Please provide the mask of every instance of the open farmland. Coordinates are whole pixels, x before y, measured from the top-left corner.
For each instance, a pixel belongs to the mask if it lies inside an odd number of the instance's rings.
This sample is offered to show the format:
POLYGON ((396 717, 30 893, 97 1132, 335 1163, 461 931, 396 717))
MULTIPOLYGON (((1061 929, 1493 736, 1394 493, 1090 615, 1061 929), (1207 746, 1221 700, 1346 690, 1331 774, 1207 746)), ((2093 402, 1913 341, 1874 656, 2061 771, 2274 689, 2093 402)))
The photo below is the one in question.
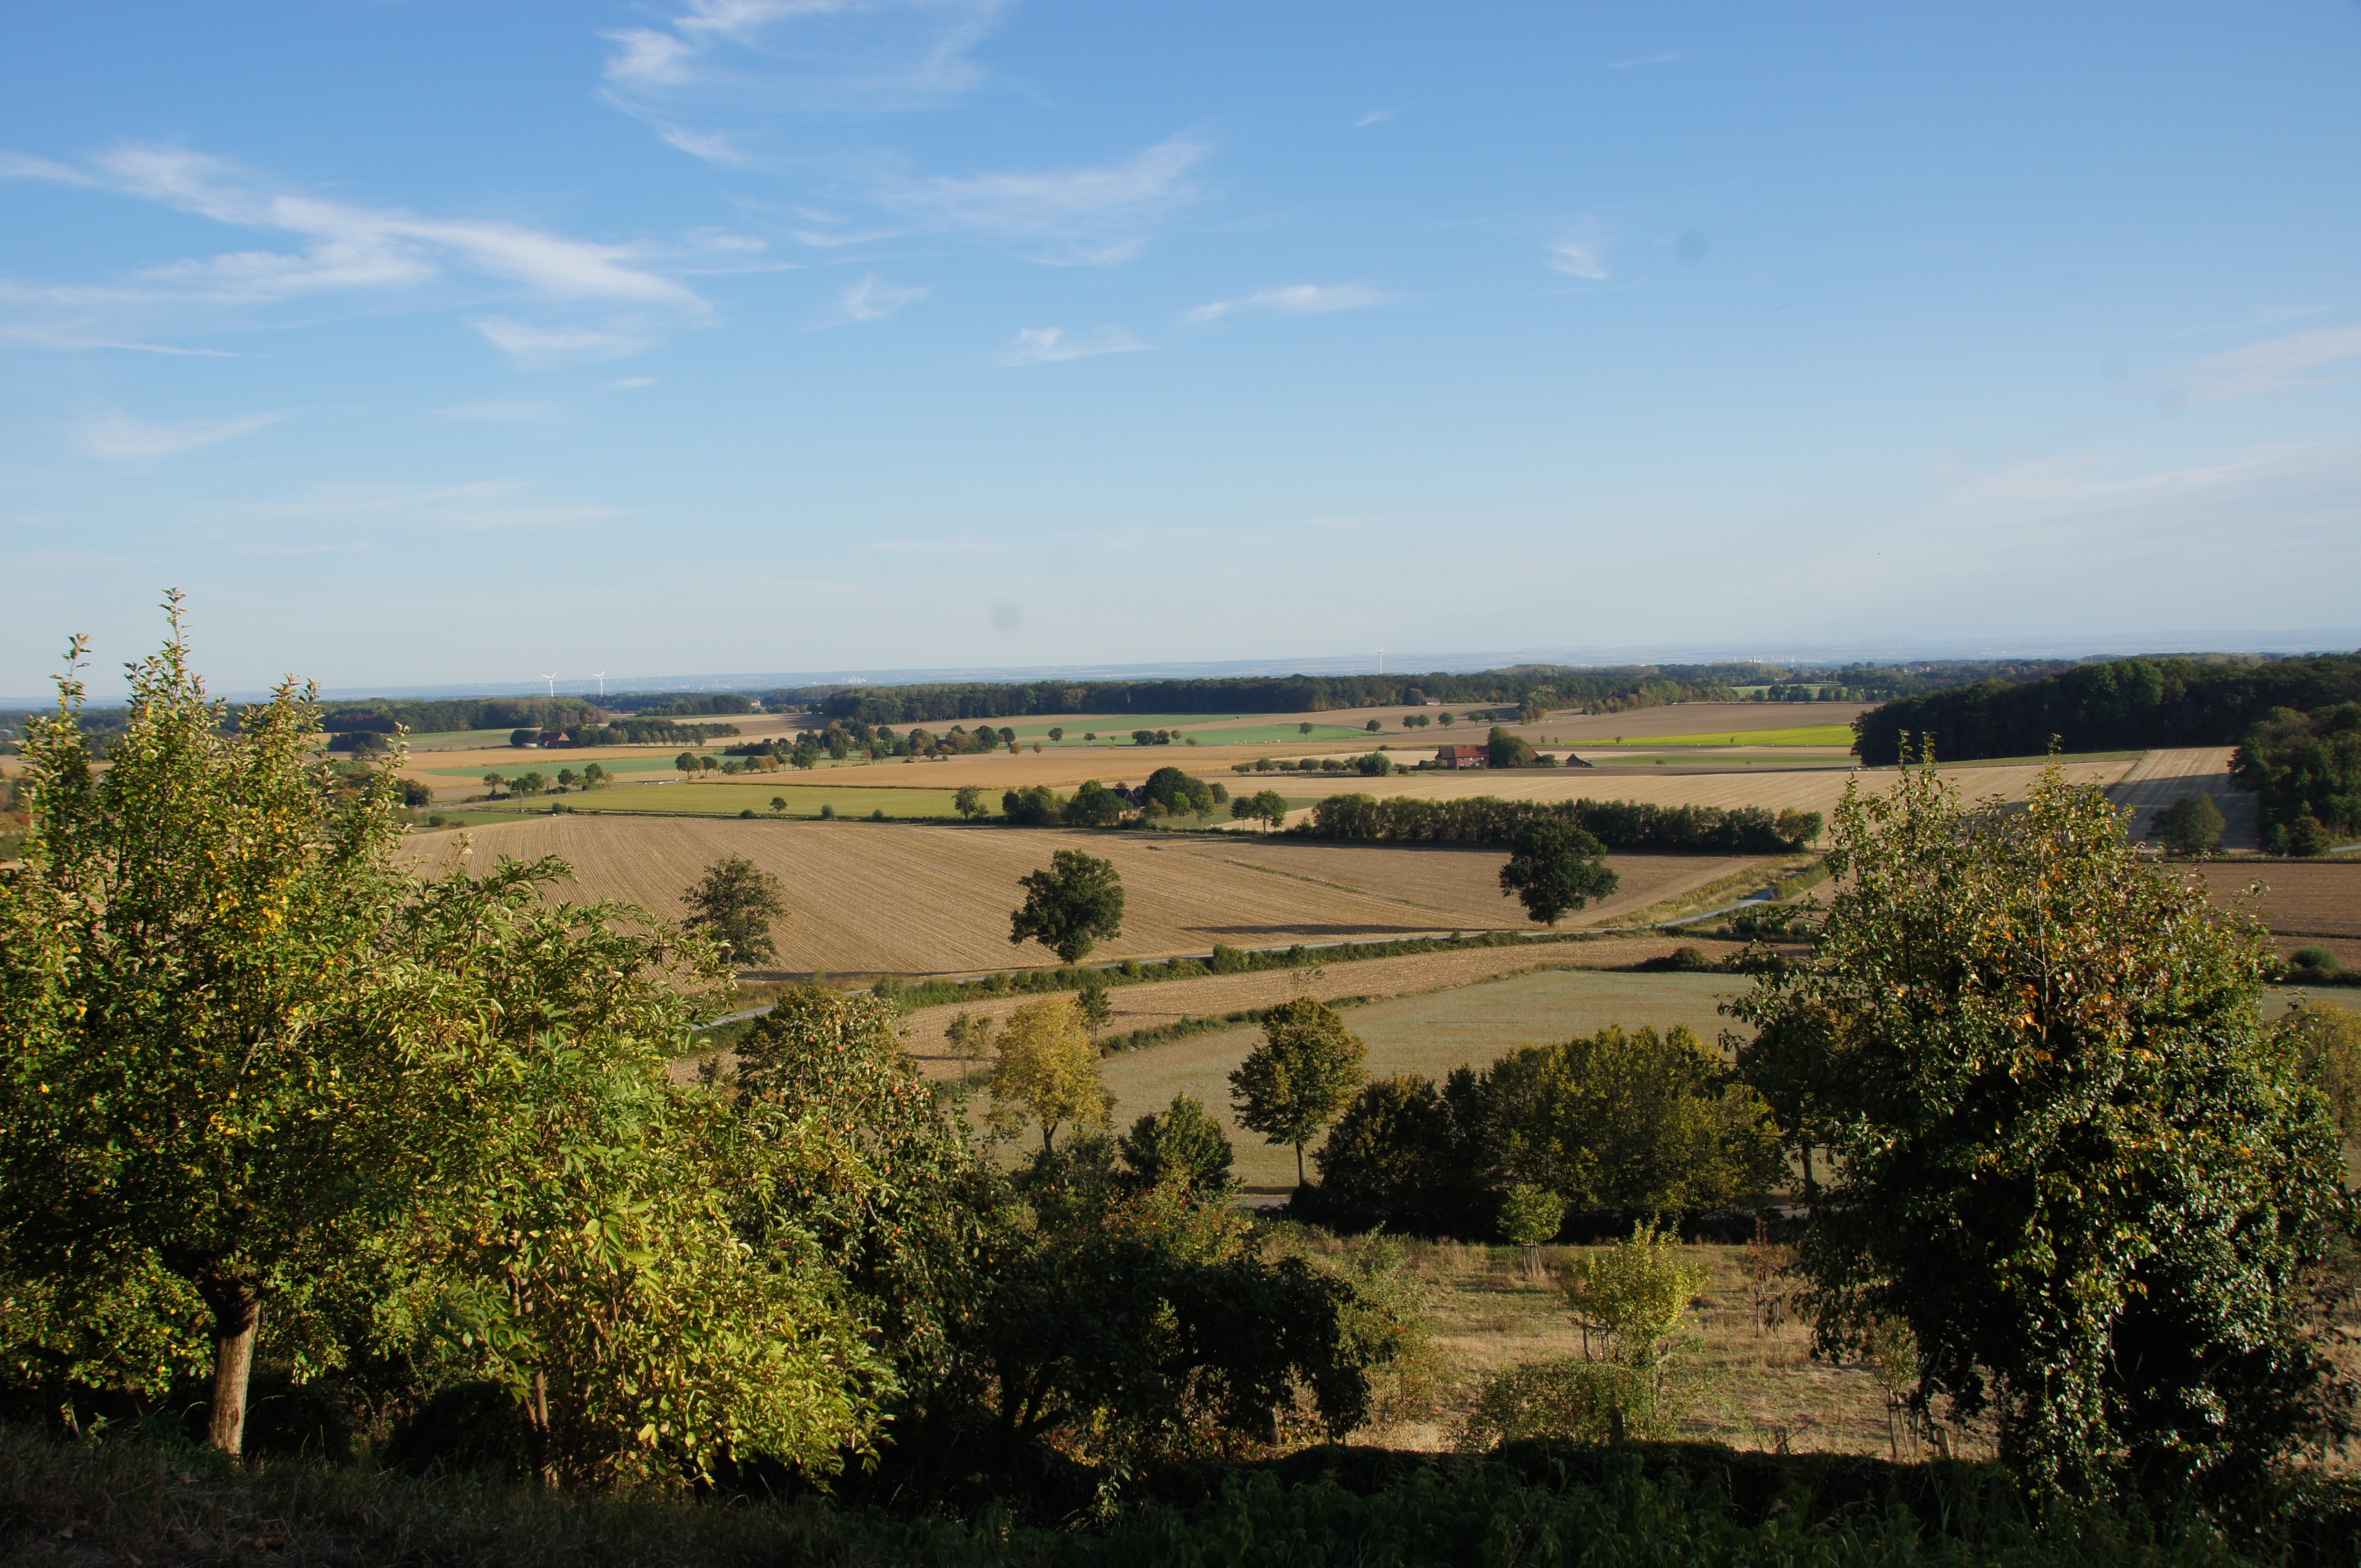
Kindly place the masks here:
POLYGON ((2261 883, 2265 889, 2256 911, 2273 932, 2282 953, 2305 946, 2328 947, 2346 968, 2361 969, 2361 861, 2268 861, 2244 864, 2212 862, 2197 869, 2217 899, 2235 902, 2251 884, 2261 883))
POLYGON ((2229 850, 2259 850, 2260 817, 2257 796, 2232 789, 2228 770, 2232 748, 2201 748, 2150 751, 2138 760, 2109 793, 2118 805, 2134 808, 2128 830, 2136 839, 2151 834, 2160 813, 2183 798, 2199 793, 2210 795, 2224 818, 2224 848, 2229 850))
POLYGON ((762 817, 817 817, 824 806, 839 816, 866 817, 882 810, 888 819, 939 819, 955 817, 955 791, 944 789, 899 789, 793 783, 809 776, 802 773, 772 773, 713 782, 679 783, 655 787, 619 787, 567 795, 559 798, 572 812, 720 816, 733 817, 747 809, 762 817), (773 812, 771 801, 785 800, 783 811, 773 812))
MULTIPOLYGON (((581 883, 565 896, 627 899, 668 915, 704 867, 723 855, 742 855, 784 879, 791 910, 776 927, 785 971, 962 973, 1052 962, 1039 947, 1014 948, 1005 938, 1019 876, 1046 865, 1055 849, 1075 847, 1115 861, 1129 892, 1124 935, 1093 956, 1104 959, 1206 953, 1216 943, 1252 947, 1533 927, 1492 882, 1501 859, 1497 851, 1256 842, 1225 836, 1171 836, 838 822, 628 818, 574 814, 532 817, 473 833, 475 862, 555 854, 575 865, 581 883)), ((1749 868, 1743 858, 1610 856, 1626 889, 1584 918, 1612 918, 1749 868)), ((452 864, 459 836, 442 833, 417 839, 414 851, 429 868, 452 864)))
MULTIPOLYGON (((1521 1043, 1567 1038, 1614 1024, 1664 1027, 1684 1023, 1710 1042, 1723 1024, 1717 1005, 1746 989, 1747 981, 1729 974, 1620 973, 1590 969, 1554 968, 1480 983, 1373 1003, 1346 1011, 1346 1025, 1369 1047, 1366 1067, 1372 1078, 1412 1071, 1439 1079, 1459 1065, 1484 1065, 1521 1043)), ((1227 1076, 1263 1036, 1259 1026, 1242 1025, 1112 1055, 1101 1066, 1121 1124, 1167 1105, 1179 1091, 1194 1095, 1220 1118, 1237 1150, 1236 1173, 1250 1187, 1284 1190, 1294 1185, 1292 1147, 1274 1147, 1234 1124, 1227 1076)), ((1309 986, 1309 993, 1323 999, 1370 993, 1375 988, 1360 982, 1359 965, 1339 965, 1309 986)))

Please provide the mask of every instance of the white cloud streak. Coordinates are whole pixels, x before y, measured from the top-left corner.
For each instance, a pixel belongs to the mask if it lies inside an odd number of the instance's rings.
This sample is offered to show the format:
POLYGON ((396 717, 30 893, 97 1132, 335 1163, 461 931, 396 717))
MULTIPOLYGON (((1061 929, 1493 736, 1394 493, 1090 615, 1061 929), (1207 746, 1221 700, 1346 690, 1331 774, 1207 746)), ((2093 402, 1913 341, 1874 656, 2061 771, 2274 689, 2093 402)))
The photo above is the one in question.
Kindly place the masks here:
POLYGON ((1674 51, 1642 56, 1609 62, 1608 69, 1620 71, 1675 61, 1682 58, 1681 52, 1674 51))
POLYGON ((650 124, 665 141, 696 158, 734 168, 760 161, 745 144, 778 115, 797 114, 895 111, 928 107, 976 89, 986 77, 969 54, 997 26, 1002 0, 692 0, 664 22, 605 32, 604 89, 609 102, 650 124))
POLYGON ((1356 118, 1352 123, 1356 128, 1366 128, 1387 121, 1401 114, 1408 105, 1397 105, 1389 108, 1369 112, 1356 118))
POLYGON ((896 287, 871 273, 840 292, 833 323, 859 323, 886 319, 906 306, 926 298, 930 291, 925 286, 896 287))
MULTIPOLYGON (((0 176, 73 184, 151 202, 232 227, 291 237, 291 249, 242 249, 148 268, 118 283, 0 290, 0 303, 49 313, 105 315, 196 307, 250 309, 342 294, 423 295, 434 285, 462 282, 503 288, 547 311, 629 313, 595 328, 522 327, 518 333, 595 337, 610 348, 644 347, 668 329, 706 320, 710 307, 694 291, 657 269, 684 252, 596 242, 499 219, 438 217, 333 200, 280 187, 216 158, 172 146, 139 145, 114 148, 82 170, 14 155, 0 160, 0 176)), ((741 255, 762 241, 708 235, 690 252, 741 255)), ((485 335, 505 347, 500 334, 488 327, 485 335)), ((107 337, 82 327, 82 337, 107 337)))
POLYGON ((109 462, 143 465, 241 437, 276 423, 284 416, 271 411, 223 420, 174 423, 145 422, 118 409, 85 420, 74 433, 75 443, 83 452, 109 462))
POLYGON ((2314 328, 2208 356, 2183 369, 2173 379, 2179 397, 2191 404, 2240 400, 2284 392, 2313 389, 2331 385, 2345 378, 2322 373, 2361 357, 2361 326, 2314 328))
MULTIPOLYGON (((887 177, 876 182, 874 203, 898 219, 906 231, 972 234, 1008 245, 1038 260, 1057 264, 1105 265, 1128 259, 1144 247, 1148 233, 1204 195, 1191 177, 1206 155, 1205 147, 1175 137, 1118 162, 1042 171, 991 171, 966 176, 887 177)), ((829 246, 854 243, 849 236, 798 234, 806 243, 829 246)))
POLYGON ((1239 312, 1264 311, 1290 314, 1323 313, 1367 308, 1388 302, 1389 295, 1360 284, 1333 285, 1299 284, 1262 291, 1237 300, 1213 302, 1192 308, 1183 317, 1192 323, 1205 323, 1239 312))
POLYGON ((1002 356, 1004 366, 1021 367, 1060 362, 1107 354, 1142 351, 1148 346, 1134 340, 1128 331, 1115 327, 1104 328, 1087 336, 1069 338, 1060 327, 1021 329, 1015 345, 1002 356))
POLYGON ((1602 244, 1593 238, 1568 238, 1551 242, 1544 262, 1553 269, 1569 276, 1594 281, 1606 281, 1609 276, 1602 256, 1602 244))

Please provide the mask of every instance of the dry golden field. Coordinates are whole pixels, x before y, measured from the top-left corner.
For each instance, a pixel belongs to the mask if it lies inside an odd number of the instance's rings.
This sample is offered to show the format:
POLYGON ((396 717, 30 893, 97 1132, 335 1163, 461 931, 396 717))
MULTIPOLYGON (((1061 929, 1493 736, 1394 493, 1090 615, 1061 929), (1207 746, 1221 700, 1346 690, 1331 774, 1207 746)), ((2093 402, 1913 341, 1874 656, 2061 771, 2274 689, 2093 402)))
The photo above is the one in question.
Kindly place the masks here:
MULTIPOLYGON (((1054 850, 1077 847, 1115 862, 1129 893, 1125 934, 1094 955, 1108 959, 1207 952, 1215 942, 1247 948, 1476 930, 1534 928, 1496 883, 1500 853, 1491 850, 1273 843, 1220 836, 1120 834, 865 823, 554 816, 481 828, 470 835, 476 864, 555 853, 574 864, 580 883, 566 896, 626 899, 667 916, 706 865, 725 855, 743 855, 784 880, 791 910, 776 927, 784 971, 960 973, 1054 962, 1040 947, 1013 948, 1005 937, 1020 875, 1047 865, 1054 850)), ((1626 886, 1581 918, 1610 921, 1748 869, 1746 857, 1609 857, 1626 886)), ((456 834, 418 839, 415 852, 429 868, 449 865, 460 841, 456 834)))
POLYGON ((2273 932, 2282 955, 2302 947, 2324 947, 2334 952, 2343 967, 2361 970, 2361 861, 2274 861, 2245 864, 2214 862, 2201 868, 2202 875, 2217 898, 2232 900, 2257 883, 2265 889, 2256 909, 2273 932))
MULTIPOLYGON (((1114 987, 1108 993, 1115 1015, 1101 1034, 1113 1036, 1274 1004, 1301 994, 1388 998, 1446 991, 1524 971, 1557 969, 1615 970, 1669 953, 1678 944, 1668 938, 1616 938, 1522 948, 1480 948, 1311 966, 1299 971, 1271 970, 1114 987)), ((1032 997, 983 997, 975 1003, 918 1009, 908 1016, 909 1047, 934 1077, 955 1077, 977 1065, 950 1053, 946 1026, 961 1012, 999 1020, 1032 997)), ((1148 1058, 1190 1043, 1185 1041, 1126 1054, 1110 1061, 1148 1058)))
POLYGON ((2224 850, 2259 850, 2259 802, 2255 795, 2233 790, 2229 775, 2230 748, 2154 750, 2141 758, 2109 793, 2118 805, 2134 809, 2129 830, 2136 839, 2150 834, 2158 816, 2184 797, 2197 794, 2210 795, 2224 817, 2224 850))

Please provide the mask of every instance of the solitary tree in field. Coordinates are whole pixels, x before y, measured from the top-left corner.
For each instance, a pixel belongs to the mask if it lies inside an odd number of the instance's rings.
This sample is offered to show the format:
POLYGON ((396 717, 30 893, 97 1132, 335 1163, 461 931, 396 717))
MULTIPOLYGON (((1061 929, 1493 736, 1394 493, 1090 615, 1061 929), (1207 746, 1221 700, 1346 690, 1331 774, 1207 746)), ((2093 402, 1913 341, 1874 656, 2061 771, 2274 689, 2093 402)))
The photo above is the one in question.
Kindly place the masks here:
POLYGON ((1300 1187, 1303 1182, 1303 1150, 1308 1142, 1338 1116, 1365 1080, 1366 1044, 1348 1032, 1336 1011, 1307 997, 1271 1008, 1263 1020, 1266 1038, 1228 1078, 1240 1124, 1264 1135, 1270 1145, 1292 1145, 1297 1155, 1300 1187))
POLYGON ((978 786, 971 784, 959 788, 954 798, 954 808, 962 818, 972 820, 988 814, 989 808, 985 801, 983 791, 978 786))
POLYGON ((1564 915, 1612 894, 1620 883, 1618 874, 1604 863, 1605 846, 1579 828, 1557 818, 1541 817, 1519 830, 1509 859, 1498 875, 1504 896, 1519 896, 1530 917, 1554 927, 1564 915))
POLYGON ((685 776, 694 775, 698 770, 699 764, 698 760, 695 753, 686 751, 675 757, 674 766, 685 776))
POLYGON ((1846 875, 1808 962, 1770 970, 1731 1011, 1780 1042, 1749 1068, 1774 1103, 1796 1098, 1832 1155, 1832 1179, 1798 1249, 1819 1349, 1854 1354, 1883 1318, 1905 1323, 1920 1352, 1913 1408, 1942 1399, 1958 1417, 1993 1414, 2004 1461, 2036 1486, 2102 1491, 2126 1468, 2154 1488, 2248 1481, 2337 1419, 2334 1381, 2310 1322, 2313 1270, 2349 1222, 2338 1131, 2320 1096, 2302 1084, 2302 1025, 2264 1019, 2259 1003, 2277 957, 2252 918, 2222 913, 2203 889, 2145 865, 2104 793, 2048 772, 2021 807, 1964 804, 1931 768, 1913 768, 1883 796, 1849 792, 1836 817, 1834 866, 1846 875))
POLYGON ((744 968, 769 962, 776 958, 776 946, 771 933, 772 922, 787 912, 782 881, 742 857, 730 856, 714 861, 682 899, 690 915, 683 925, 725 945, 734 965, 744 968))
POLYGON ((769 803, 770 808, 774 814, 783 813, 788 804, 785 797, 774 795, 769 803))
POLYGON ((1070 1122, 1081 1129, 1105 1124, 1108 1101, 1098 1075, 1099 1056, 1082 1015, 1071 997, 1044 998, 1016 1008, 1002 1026, 998 1055, 988 1083, 992 1104, 985 1116, 994 1127, 1011 1133, 1031 1121, 1040 1126, 1045 1152, 1051 1151, 1057 1129, 1070 1122))
POLYGON ((1373 734, 1380 732, 1382 729, 1382 725, 1379 719, 1372 718, 1365 725, 1366 731, 1373 734))
POLYGON ((2222 814, 2210 795, 2201 793, 2185 797, 2163 813, 2157 824, 2158 834, 2170 850, 2182 854, 2209 854, 2219 848, 2225 824, 2222 814))
POLYGON ((1314 727, 1311 721, 1301 721, 1298 727, 1300 736, 1309 737, 1314 727))
POLYGON ((483 776, 482 782, 489 793, 497 793, 501 787, 504 782, 501 776, 496 773, 489 773, 483 776))
POLYGON ((1062 741, 1064 731, 1061 727, 1052 727, 1047 731, 1049 739, 1053 742, 1059 742, 1062 741))
POLYGON ((1050 868, 1020 878, 1027 900, 1012 915, 1011 944, 1037 939, 1071 965, 1088 954, 1098 940, 1120 937, 1126 894, 1114 863, 1076 850, 1057 850, 1050 868))

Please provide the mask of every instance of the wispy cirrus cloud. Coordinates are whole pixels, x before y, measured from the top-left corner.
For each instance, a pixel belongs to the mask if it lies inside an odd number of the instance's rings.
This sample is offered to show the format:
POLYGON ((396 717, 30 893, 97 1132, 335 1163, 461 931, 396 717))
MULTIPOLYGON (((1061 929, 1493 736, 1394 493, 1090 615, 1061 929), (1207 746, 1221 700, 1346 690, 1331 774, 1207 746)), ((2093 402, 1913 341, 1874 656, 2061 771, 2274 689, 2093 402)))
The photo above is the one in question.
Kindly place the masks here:
POLYGON ((1606 281, 1610 275, 1604 258, 1609 236, 1598 225, 1585 220, 1560 236, 1547 242, 1544 262, 1551 269, 1565 275, 1593 281, 1606 281))
MULTIPOLYGON (((886 175, 874 181, 870 200, 892 219, 889 228, 900 233, 965 234, 1005 245, 1033 259, 1060 265, 1106 265, 1128 259, 1143 247, 1152 232, 1205 194, 1192 177, 1207 155, 1204 146, 1176 137, 1117 161, 1044 170, 990 171, 957 176, 886 175)), ((850 242, 843 234, 804 230, 796 237, 815 245, 840 246, 850 242)))
POLYGON ((1387 121, 1401 114, 1408 105, 1402 104, 1363 114, 1352 122, 1355 128, 1366 128, 1387 121))
POLYGON ((2346 378, 2324 373, 2361 358, 2361 326, 2314 328, 2204 357, 2170 377, 2176 395, 2185 403, 2197 404, 2236 400, 2326 387, 2346 378))
POLYGON ((489 400, 449 406, 434 411, 437 417, 472 422, 497 423, 551 423, 560 417, 562 411, 554 404, 537 401, 489 400))
POLYGON ((1298 284, 1257 291, 1236 300, 1210 302, 1184 313, 1184 320, 1201 323, 1242 312, 1264 311, 1290 314, 1314 314, 1367 308, 1387 302, 1391 296, 1361 284, 1332 285, 1298 284))
POLYGON ((268 519, 299 519, 314 525, 347 524, 379 530, 390 525, 437 528, 460 532, 591 527, 628 515, 615 509, 533 500, 528 484, 516 479, 488 479, 424 489, 377 485, 339 485, 324 487, 296 500, 258 504, 248 509, 253 516, 268 519))
POLYGON ((840 324, 881 320, 891 316, 905 307, 926 298, 930 291, 927 286, 896 287, 871 273, 840 291, 833 315, 823 324, 840 324))
POLYGON ((88 455, 116 463, 142 465, 243 437, 280 422, 283 416, 276 412, 256 413, 225 420, 180 422, 153 422, 137 419, 118 408, 84 419, 72 433, 75 444, 88 455))
POLYGON ((1679 50, 1628 58, 1619 60, 1608 62, 1608 69, 1620 71, 1671 62, 1683 58, 1679 50))
POLYGON ((500 219, 441 217, 316 196, 202 153, 169 145, 132 145, 113 148, 79 168, 13 154, 0 160, 0 177, 66 183, 152 203, 234 228, 291 238, 289 248, 237 249, 149 267, 104 282, 0 287, 0 306, 48 320, 9 324, 16 334, 46 330, 58 340, 112 345, 108 326, 145 315, 187 318, 190 312, 244 313, 343 295, 439 300, 493 291, 545 313, 569 317, 609 313, 599 327, 543 324, 527 332, 600 334, 609 345, 644 346, 672 329, 707 320, 710 307, 694 290, 667 273, 719 259, 741 268, 761 239, 714 234, 664 247, 598 242, 500 219))
POLYGON ((665 141, 694 157, 732 168, 760 163, 771 124, 781 116, 822 113, 891 112, 931 107, 980 86, 986 75, 970 53, 998 25, 1002 0, 691 0, 653 25, 607 30, 603 83, 608 101, 650 124, 665 141))
POLYGON ((1148 345, 1137 342, 1126 330, 1117 327, 1102 328, 1093 334, 1070 337, 1060 327, 1021 329, 1015 345, 1001 357, 1003 365, 1017 367, 1053 363, 1109 354, 1142 351, 1148 345))

